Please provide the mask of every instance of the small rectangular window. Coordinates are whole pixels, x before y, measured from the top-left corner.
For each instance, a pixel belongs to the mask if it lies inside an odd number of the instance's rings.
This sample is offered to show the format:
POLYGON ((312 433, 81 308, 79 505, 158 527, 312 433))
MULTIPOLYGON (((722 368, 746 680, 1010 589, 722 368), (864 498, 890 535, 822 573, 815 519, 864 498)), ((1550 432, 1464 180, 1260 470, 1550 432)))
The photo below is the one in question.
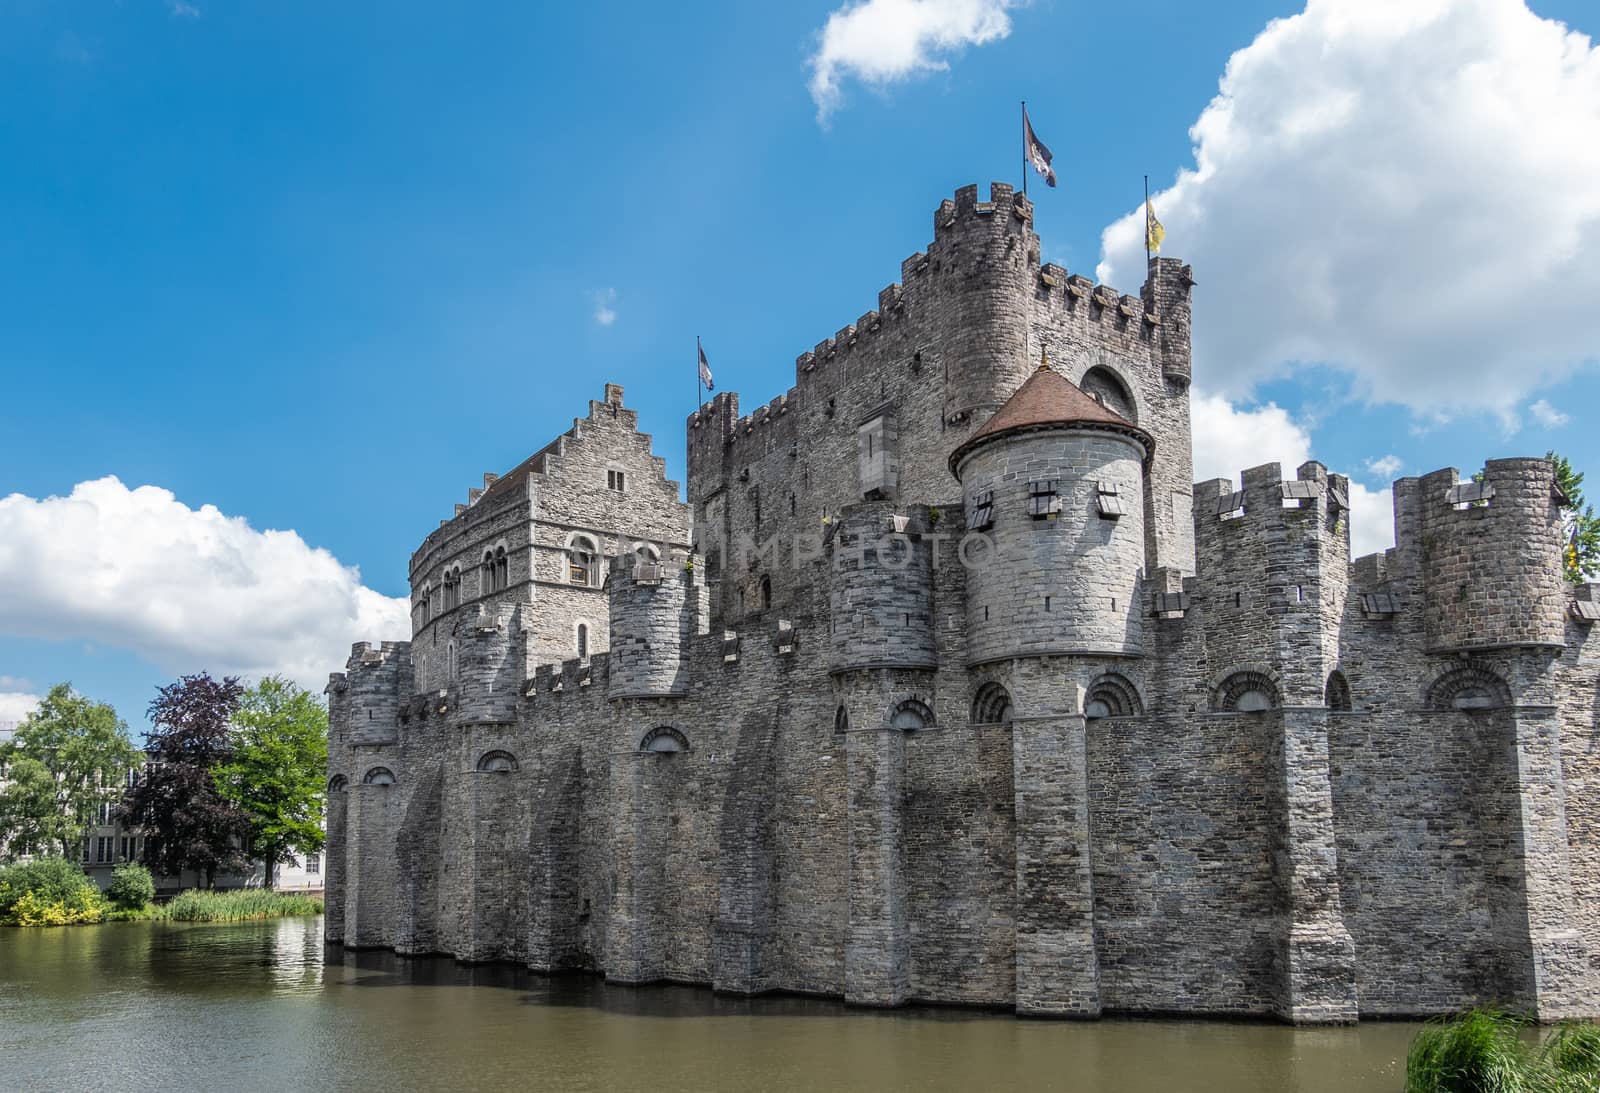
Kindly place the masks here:
POLYGON ((973 499, 971 508, 967 514, 966 526, 969 531, 980 531, 987 530, 993 527, 993 491, 985 491, 976 495, 973 499))
POLYGON ((309 875, 316 875, 320 874, 321 854, 309 854, 306 859, 305 866, 305 872, 309 875))
POLYGON ((1061 504, 1057 489, 1056 480, 1037 480, 1029 483, 1030 501, 1029 512, 1035 520, 1055 519, 1060 510, 1061 504))
POLYGON ((620 470, 607 470, 608 486, 609 489, 620 492, 625 492, 626 488, 625 472, 620 470))

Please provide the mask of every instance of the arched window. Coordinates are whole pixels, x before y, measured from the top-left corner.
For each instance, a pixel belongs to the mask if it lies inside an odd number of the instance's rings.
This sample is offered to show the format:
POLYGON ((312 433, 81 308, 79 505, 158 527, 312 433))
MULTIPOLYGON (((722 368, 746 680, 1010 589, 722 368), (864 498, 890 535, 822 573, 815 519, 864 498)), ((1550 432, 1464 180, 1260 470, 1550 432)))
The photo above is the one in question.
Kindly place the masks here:
POLYGON ((681 732, 669 726, 662 726, 650 730, 642 739, 639 747, 642 752, 665 754, 672 754, 689 751, 689 742, 681 732))
POLYGON ((485 551, 480 567, 480 595, 486 595, 494 591, 495 570, 494 555, 492 551, 485 551))
POLYGON ((1328 677, 1325 688, 1325 704, 1329 709, 1337 711, 1350 711, 1352 707, 1350 688, 1342 672, 1335 670, 1328 677))
POLYGON ((374 767, 367 772, 363 779, 363 784, 378 786, 391 786, 396 784, 396 779, 392 771, 384 767, 374 767))
POLYGON ((834 729, 835 733, 844 733, 848 731, 849 727, 849 720, 846 708, 841 704, 836 711, 834 722, 834 729))
POLYGON ((567 578, 569 583, 593 588, 597 583, 599 553, 593 539, 587 535, 574 533, 569 539, 567 547, 567 578))
POLYGON ((772 605, 772 587, 770 578, 764 575, 760 581, 759 587, 761 607, 763 610, 770 609, 772 605))
POLYGON ((456 568, 445 571, 443 578, 443 608, 447 611, 458 607, 460 603, 460 568, 456 568))
POLYGON ((1086 373, 1079 385, 1082 390, 1129 421, 1137 423, 1137 409, 1128 387, 1117 373, 1104 366, 1096 366, 1086 373))
POLYGON ((933 713, 927 705, 914 698, 904 700, 896 706, 890 717, 890 727, 908 731, 913 731, 932 727, 934 723, 933 713))
POLYGON ((581 659, 588 657, 588 627, 586 623, 579 622, 576 627, 575 635, 577 656, 581 659))
POLYGON ((1261 712, 1279 706, 1276 684, 1263 673, 1252 671, 1236 672, 1227 678, 1213 694, 1213 709, 1222 712, 1261 712))
POLYGON ((505 547, 501 546, 496 549, 495 556, 495 586, 496 591, 508 589, 509 585, 509 558, 505 547))
POLYGON ((459 670, 458 650, 455 640, 451 639, 447 644, 447 660, 446 667, 448 681, 454 681, 458 678, 459 670))
POLYGON ((1009 723, 1012 719, 1012 707, 1008 692, 1000 683, 990 681, 980 687, 975 697, 972 710, 972 721, 976 724, 1000 724, 1009 723))
POLYGON ((348 781, 347 777, 341 774, 337 775, 330 779, 327 789, 329 794, 342 793, 346 791, 348 787, 348 781))
POLYGON ((483 755, 478 761, 477 770, 483 773, 510 773, 519 770, 519 765, 515 757, 505 750, 491 750, 483 755))
POLYGON ((1137 690, 1129 680, 1117 673, 1104 673, 1093 681, 1086 691, 1084 703, 1084 714, 1086 718, 1093 719, 1112 717, 1135 716, 1142 713, 1142 704, 1137 690))
POLYGON ((1470 663, 1465 666, 1448 671, 1434 682, 1428 692, 1426 703, 1428 709, 1438 711, 1456 710, 1473 711, 1508 706, 1513 703, 1509 688, 1501 676, 1486 664, 1470 663))

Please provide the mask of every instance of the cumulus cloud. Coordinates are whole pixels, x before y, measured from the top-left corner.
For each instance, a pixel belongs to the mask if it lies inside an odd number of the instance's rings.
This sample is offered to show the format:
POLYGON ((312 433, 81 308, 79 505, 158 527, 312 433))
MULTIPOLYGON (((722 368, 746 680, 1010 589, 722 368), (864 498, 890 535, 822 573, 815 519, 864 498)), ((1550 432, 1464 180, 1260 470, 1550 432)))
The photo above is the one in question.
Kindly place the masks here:
MULTIPOLYGON (((1350 373, 1358 396, 1408 405, 1426 415, 1509 408, 1538 387, 1600 356, 1600 340, 1590 319, 1600 292, 1600 266, 1585 259, 1600 237, 1600 52, 1587 37, 1536 15, 1520 0, 1311 0, 1303 13, 1273 22, 1228 61, 1218 93, 1191 129, 1195 164, 1154 200, 1167 231, 1167 251, 1194 262, 1197 277, 1196 372, 1213 389, 1235 397, 1289 362, 1326 363, 1350 373)), ((1104 230, 1099 276, 1112 284, 1134 285, 1143 280, 1142 211, 1136 209, 1104 230)))
POLYGON ((0 690, 0 726, 5 726, 21 720, 33 711, 41 699, 40 695, 24 692, 0 690))
POLYGON ((818 37, 818 48, 809 61, 812 71, 809 88, 821 124, 843 103, 842 82, 851 77, 877 89, 927 72, 948 69, 948 56, 972 45, 980 45, 1009 36, 1011 26, 1008 9, 1017 6, 1018 0, 861 0, 832 11, 818 37))
POLYGON ((0 632, 26 638, 87 640, 131 650, 172 673, 202 670, 251 676, 280 672, 307 686, 318 686, 345 662, 351 641, 409 637, 408 602, 365 588, 357 568, 343 565, 328 551, 308 546, 295 531, 258 530, 208 504, 191 510, 167 490, 148 485, 130 489, 114 476, 78 484, 68 496, 37 499, 17 493, 0 499, 0 632))
POLYGON ((1391 453, 1378 458, 1367 459, 1364 464, 1366 471, 1371 475, 1377 478, 1386 480, 1394 478, 1404 467, 1403 460, 1391 453))
POLYGON ((615 288, 608 288, 596 291, 592 294, 594 308, 593 315, 595 322, 602 326, 612 325, 618 317, 616 309, 617 295, 615 288))
POLYGON ((1548 428, 1554 428, 1565 426, 1570 420, 1569 415, 1557 409, 1545 399, 1541 398, 1530 405, 1528 410, 1539 424, 1548 428))
MULTIPOLYGON (((1271 402, 1255 407, 1242 407, 1217 394, 1195 391, 1191 401, 1191 416, 1195 480, 1225 478, 1238 483, 1242 470, 1270 462, 1280 463, 1285 477, 1292 477, 1299 466, 1313 457, 1311 434, 1284 409, 1271 402)), ((1357 557, 1393 546, 1392 492, 1388 489, 1371 490, 1352 480, 1349 489, 1352 557, 1357 557)))

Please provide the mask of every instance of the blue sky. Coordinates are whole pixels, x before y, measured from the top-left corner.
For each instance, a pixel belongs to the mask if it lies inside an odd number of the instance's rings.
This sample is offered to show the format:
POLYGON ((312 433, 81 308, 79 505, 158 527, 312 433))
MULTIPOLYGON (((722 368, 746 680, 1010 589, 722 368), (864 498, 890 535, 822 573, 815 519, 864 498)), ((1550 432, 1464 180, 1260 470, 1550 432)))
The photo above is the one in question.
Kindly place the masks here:
POLYGON ((394 619, 410 550, 486 471, 504 471, 569 424, 608 379, 621 383, 680 481, 696 334, 702 335, 720 383, 753 407, 791 385, 794 356, 870 308, 905 256, 927 245, 937 202, 966 182, 1019 181, 1018 99, 1055 152, 1061 187, 1035 196, 1046 258, 1137 292, 1126 225, 1147 172, 1169 234, 1166 251, 1197 263, 1196 393, 1206 398, 1201 469, 1307 454, 1360 477, 1380 511, 1386 476, 1559 448, 1581 466, 1600 467, 1581 409, 1600 395, 1600 336, 1585 318, 1600 282, 1576 257, 1599 233, 1600 57, 1585 38, 1600 20, 1577 1, 1421 0, 1405 20, 1374 0, 1305 4, 953 0, 681 5, 343 5, 0 1, 0 371, 0 719, 61 678, 110 701, 136 726, 156 685, 182 671, 287 671, 308 682, 341 665, 341 647, 394 619), (1193 138, 1226 70, 1236 83, 1193 138), (818 102, 819 71, 839 96, 818 102))

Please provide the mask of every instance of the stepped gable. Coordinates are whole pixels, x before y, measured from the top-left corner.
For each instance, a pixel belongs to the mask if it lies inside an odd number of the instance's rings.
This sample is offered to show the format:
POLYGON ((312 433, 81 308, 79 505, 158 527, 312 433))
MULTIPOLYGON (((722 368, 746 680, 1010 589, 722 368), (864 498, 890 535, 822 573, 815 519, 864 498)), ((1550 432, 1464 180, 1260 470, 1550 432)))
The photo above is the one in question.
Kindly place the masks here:
POLYGON ((951 454, 948 465, 959 480, 959 464, 971 451, 999 437, 1038 429, 1064 427, 1085 427, 1125 433, 1144 444, 1147 461, 1155 445, 1149 434, 1087 393, 1046 364, 1042 364, 992 416, 989 420, 951 454))

